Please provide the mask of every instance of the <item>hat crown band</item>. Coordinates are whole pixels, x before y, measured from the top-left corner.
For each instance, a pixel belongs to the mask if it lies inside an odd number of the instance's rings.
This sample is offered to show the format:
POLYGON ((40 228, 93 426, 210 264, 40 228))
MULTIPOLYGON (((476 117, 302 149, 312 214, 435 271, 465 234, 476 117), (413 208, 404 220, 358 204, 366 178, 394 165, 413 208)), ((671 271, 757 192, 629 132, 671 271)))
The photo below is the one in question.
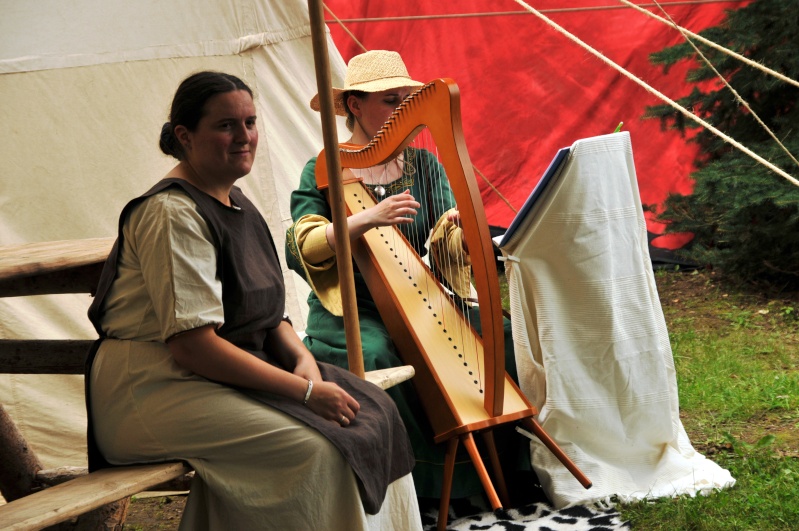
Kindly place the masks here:
POLYGON ((370 77, 372 78, 357 81, 347 82, 345 88, 347 90, 357 90, 359 86, 376 85, 383 85, 386 81, 396 80, 396 83, 392 83, 392 87, 398 87, 415 85, 417 83, 406 76, 387 76, 378 78, 370 77))
POLYGON ((392 69, 383 69, 379 72, 371 71, 355 72, 351 72, 352 75, 348 75, 346 80, 346 85, 352 85, 361 84, 388 78, 409 78, 409 75, 406 69, 402 68, 394 68, 392 69))

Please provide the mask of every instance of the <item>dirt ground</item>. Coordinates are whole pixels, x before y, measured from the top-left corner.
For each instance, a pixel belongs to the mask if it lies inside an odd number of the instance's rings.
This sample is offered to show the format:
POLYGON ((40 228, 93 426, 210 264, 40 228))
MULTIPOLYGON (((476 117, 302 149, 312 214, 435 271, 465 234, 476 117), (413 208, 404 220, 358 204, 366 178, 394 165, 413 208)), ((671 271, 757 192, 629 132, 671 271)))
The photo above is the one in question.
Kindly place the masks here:
MULTIPOLYGON (((728 325, 731 311, 742 312, 755 317, 758 327, 785 326, 788 309, 796 308, 799 312, 799 296, 769 296, 754 292, 749 293, 729 292, 718 281, 713 273, 702 271, 698 272, 680 272, 658 273, 656 277, 662 306, 668 323, 674 318, 681 316, 690 316, 695 330, 699 331, 728 325)), ((177 529, 186 499, 184 495, 135 498, 130 505, 124 531, 140 530, 147 531, 153 530, 168 531, 177 529)), ((747 429, 751 432, 741 436, 745 440, 757 441, 765 432, 771 433, 795 431, 792 423, 783 425, 774 418, 752 419, 747 429)), ((702 444, 701 437, 694 439, 686 421, 686 426, 697 450, 707 456, 731 450, 723 445, 702 444)), ((796 341, 799 334, 793 333, 792 340, 796 341)))
POLYGON ((129 507, 127 516, 123 530, 128 531, 138 530, 145 531, 155 530, 164 531, 177 530, 186 500, 186 495, 173 495, 154 497, 134 497, 129 507))

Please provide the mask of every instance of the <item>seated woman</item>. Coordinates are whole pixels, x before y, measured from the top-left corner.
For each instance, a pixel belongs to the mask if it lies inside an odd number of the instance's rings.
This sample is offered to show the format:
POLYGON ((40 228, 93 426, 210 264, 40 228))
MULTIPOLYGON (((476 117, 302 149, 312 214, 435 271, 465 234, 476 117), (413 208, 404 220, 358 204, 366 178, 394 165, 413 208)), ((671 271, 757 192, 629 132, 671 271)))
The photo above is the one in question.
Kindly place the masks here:
MULTIPOLYGON (((379 167, 355 171, 379 202, 375 207, 348 217, 349 234, 352 241, 376 226, 397 225, 421 257, 428 253, 424 245, 431 233, 432 262, 440 264, 460 264, 464 266, 441 270, 450 286, 461 298, 469 295, 469 257, 464 246, 454 198, 443 168, 429 151, 410 147, 404 150, 398 157, 379 167), (437 175, 438 181, 431 184, 425 176, 437 175)), ((318 360, 347 367, 347 355, 335 253, 335 241, 330 207, 323 193, 317 189, 315 175, 316 158, 312 158, 304 168, 298 189, 291 195, 291 211, 294 222, 286 237, 286 256, 288 265, 309 282, 313 290, 308 299, 310 308, 304 342, 318 360)), ((336 113, 347 118, 347 127, 352 133, 349 143, 366 146, 407 95, 423 84, 410 78, 401 57, 395 51, 375 50, 353 57, 347 67, 345 88, 333 88, 336 113)), ((397 404, 412 442, 416 461, 413 476, 419 497, 438 498, 441 493, 445 447, 433 444, 433 434, 411 383, 407 382, 387 391, 397 404)), ((362 276, 356 270, 355 282, 365 369, 371 370, 403 365, 362 276)), ((468 457, 464 456, 456 465, 452 497, 466 497, 481 493, 482 487, 468 457)), ((515 363, 509 323, 506 319, 506 368, 515 380, 515 363)), ((318 95, 311 102, 311 107, 318 111, 318 95)), ((476 311, 471 321, 480 323, 476 311)))
POLYGON ((104 269, 89 315, 100 335, 87 362, 90 467, 184 459, 197 471, 181 522, 181 529, 342 529, 421 529, 421 521, 410 473, 413 463, 408 438, 394 405, 383 390, 337 367, 317 362, 294 331, 284 312, 284 284, 277 256, 266 222, 234 183, 250 172, 259 140, 252 92, 237 76, 202 71, 185 79, 177 90, 160 141, 162 151, 180 161, 161 181, 121 211, 118 239, 104 269))

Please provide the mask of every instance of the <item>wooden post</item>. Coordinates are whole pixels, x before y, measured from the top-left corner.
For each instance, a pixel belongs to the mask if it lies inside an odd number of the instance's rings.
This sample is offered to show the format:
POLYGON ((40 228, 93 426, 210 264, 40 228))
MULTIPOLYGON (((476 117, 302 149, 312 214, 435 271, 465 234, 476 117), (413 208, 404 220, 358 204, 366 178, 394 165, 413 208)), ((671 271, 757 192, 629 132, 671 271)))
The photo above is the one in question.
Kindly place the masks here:
POLYGON ((360 377, 364 378, 364 367, 356 297, 346 210, 343 195, 342 173, 339 156, 338 139, 332 92, 332 87, 324 21, 322 0, 308 0, 309 12, 324 144, 327 166, 329 174, 329 201, 332 212, 332 220, 335 238, 338 273, 342 299, 349 368, 351 372, 360 377))
MULTIPOLYGON (((40 462, 4 409, 0 404, 0 493, 9 502, 28 496, 43 487, 37 479, 37 473, 43 468, 40 462)), ((57 526, 57 530, 77 529, 88 531, 106 531, 110 529, 121 529, 126 517, 131 498, 127 497, 120 500, 103 506, 57 526)))
POLYGON ((36 487, 36 473, 43 468, 35 454, 16 427, 13 421, 0 404, 0 492, 7 501, 12 501, 23 497, 33 492, 36 487))

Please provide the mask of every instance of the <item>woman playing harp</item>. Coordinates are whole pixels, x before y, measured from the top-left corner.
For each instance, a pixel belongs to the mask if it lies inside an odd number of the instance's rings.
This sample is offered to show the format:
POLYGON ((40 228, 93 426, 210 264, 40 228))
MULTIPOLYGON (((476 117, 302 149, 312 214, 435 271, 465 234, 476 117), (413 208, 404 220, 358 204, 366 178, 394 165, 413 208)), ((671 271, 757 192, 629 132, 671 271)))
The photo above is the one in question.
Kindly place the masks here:
MULTIPOLYGON (((380 226, 396 225, 419 256, 427 255, 425 243, 430 236, 431 263, 438 264, 445 283, 461 298, 469 295, 469 258, 464 245, 454 198, 444 170, 434 155, 426 149, 407 147, 395 158, 379 166, 354 171, 378 202, 376 206, 348 217, 349 234, 353 241, 370 229, 380 226)), ((312 158, 303 171, 299 188, 291 194, 291 211, 294 223, 286 235, 287 261, 290 267, 308 281, 313 290, 309 297, 309 312, 305 343, 318 360, 347 367, 347 356, 335 254, 335 241, 330 208, 323 192, 318 189, 315 174, 316 158, 312 158)), ((410 78, 401 57, 395 52, 376 50, 354 57, 348 65, 345 88, 333 88, 337 115, 347 116, 347 127, 352 133, 349 143, 360 146, 368 144, 392 113, 412 91, 424 85, 410 78)), ((407 382, 388 391, 397 404, 413 445, 417 462, 413 475, 419 497, 440 497, 444 462, 444 445, 433 445, 433 433, 412 384, 407 382)), ((365 371, 403 365, 364 280, 356 269, 355 279, 365 371)), ((468 458, 463 458, 456 466, 452 497, 466 497, 482 492, 482 487, 468 458)), ((515 363, 510 335, 510 322, 505 321, 505 368, 515 380, 515 363)), ((480 321, 477 309, 468 309, 469 320, 479 328, 480 321)), ((310 107, 319 111, 318 100, 315 96, 310 107)))

